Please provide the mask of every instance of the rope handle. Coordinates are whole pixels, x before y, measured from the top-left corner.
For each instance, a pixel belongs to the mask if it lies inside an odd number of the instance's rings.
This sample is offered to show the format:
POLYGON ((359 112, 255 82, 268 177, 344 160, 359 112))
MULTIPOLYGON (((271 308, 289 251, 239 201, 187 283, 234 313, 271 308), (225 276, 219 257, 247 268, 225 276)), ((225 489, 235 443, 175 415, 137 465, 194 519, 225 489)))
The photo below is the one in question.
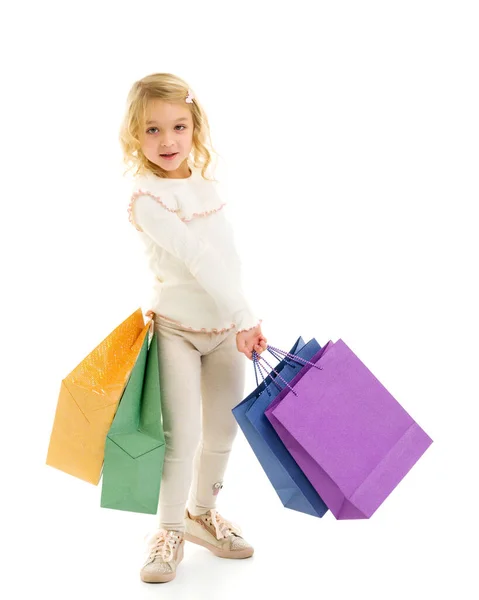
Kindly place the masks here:
MULTIPOLYGON (((271 372, 275 373, 278 378, 281 379, 296 397, 298 395, 289 383, 269 364, 267 360, 255 351, 253 351, 253 363, 255 371, 255 377, 257 386, 259 387, 258 370, 264 382, 266 381, 262 370, 269 376, 271 372), (263 361, 272 370, 268 372, 265 366, 259 361, 263 361)), ((314 363, 296 355, 272 346, 268 345, 267 349, 273 357, 280 361, 286 358, 302 363, 303 365, 308 364, 320 370, 324 369, 322 367, 314 363)), ((281 392, 283 390, 277 383, 275 379, 271 379, 281 392)), ((267 394, 271 395, 266 385, 267 394)))
POLYGON ((296 360, 300 361, 304 364, 308 364, 318 369, 319 370, 323 370, 322 367, 314 363, 296 355, 289 353, 277 348, 268 345, 267 349, 270 351, 272 350, 279 354, 292 359, 292 360, 296 360))
MULTIPOLYGON (((258 362, 258 355, 255 350, 254 352, 253 350, 253 364, 254 366, 256 383, 257 387, 261 384, 259 384, 258 375, 258 367, 259 369, 258 362)), ((283 361, 283 357, 279 356, 278 356, 272 351, 268 348, 268 350, 280 363, 282 359, 283 361)), ((260 369, 260 373, 263 378, 263 382, 265 379, 261 370, 260 369)))
MULTIPOLYGON (((258 361, 261 360, 267 364, 271 371, 275 373, 277 377, 283 381, 287 387, 291 390, 294 395, 297 396, 297 394, 294 390, 284 378, 262 357, 257 354, 256 351, 253 351, 253 359, 254 365, 258 367, 263 378, 263 382, 265 380, 263 374, 261 370, 262 369, 269 375, 266 368, 258 361)), ((273 378, 272 382, 277 386, 280 391, 282 391, 277 383, 273 378)))
MULTIPOLYGON (((269 376, 269 372, 266 369, 258 360, 258 356, 256 352, 254 350, 253 355, 253 361, 255 368, 255 375, 256 373, 256 368, 260 373, 263 379, 264 384, 265 382, 265 378, 263 373, 263 369, 267 376, 269 376)), ((272 379, 272 383, 276 385, 281 393, 282 389, 274 379, 272 379)), ((266 385, 265 389, 269 396, 271 397, 271 392, 268 387, 266 385)), ((256 377, 257 381, 258 383, 258 379, 256 377)), ((293 393, 295 393, 294 391, 293 389, 293 393)))

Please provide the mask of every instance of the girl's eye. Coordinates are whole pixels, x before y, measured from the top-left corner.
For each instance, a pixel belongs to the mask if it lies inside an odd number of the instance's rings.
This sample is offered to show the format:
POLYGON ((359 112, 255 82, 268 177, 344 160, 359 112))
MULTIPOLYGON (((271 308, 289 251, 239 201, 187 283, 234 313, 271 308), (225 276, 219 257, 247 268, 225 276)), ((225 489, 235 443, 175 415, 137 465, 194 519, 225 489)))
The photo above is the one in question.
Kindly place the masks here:
MULTIPOLYGON (((158 130, 157 129, 156 127, 152 127, 147 130, 147 134, 148 133, 152 130, 154 129, 158 130)), ((183 127, 181 128, 186 129, 186 126, 182 125, 178 125, 175 127, 183 127)))

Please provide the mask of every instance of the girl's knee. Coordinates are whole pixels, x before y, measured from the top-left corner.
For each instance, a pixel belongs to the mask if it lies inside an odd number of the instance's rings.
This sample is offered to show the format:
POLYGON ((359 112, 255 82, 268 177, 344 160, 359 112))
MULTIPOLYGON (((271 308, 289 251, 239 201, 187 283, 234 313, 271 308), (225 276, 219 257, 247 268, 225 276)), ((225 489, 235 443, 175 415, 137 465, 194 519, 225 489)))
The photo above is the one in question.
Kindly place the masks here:
POLYGON ((164 433, 165 437, 165 454, 168 454, 169 458, 174 458, 181 459, 190 458, 193 456, 200 441, 200 433, 196 434, 197 435, 191 433, 186 435, 180 431, 169 432, 165 431, 164 433))
POLYGON ((231 451, 238 429, 236 423, 235 426, 224 428, 220 431, 204 433, 202 441, 204 449, 217 452, 227 452, 231 451))

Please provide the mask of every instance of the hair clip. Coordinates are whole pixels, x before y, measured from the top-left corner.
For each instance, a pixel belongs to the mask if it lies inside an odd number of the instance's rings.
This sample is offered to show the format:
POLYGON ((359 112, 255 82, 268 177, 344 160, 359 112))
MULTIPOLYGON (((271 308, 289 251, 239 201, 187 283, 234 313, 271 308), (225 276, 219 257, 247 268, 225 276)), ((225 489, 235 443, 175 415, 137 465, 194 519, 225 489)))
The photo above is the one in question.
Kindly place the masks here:
POLYGON ((188 90, 188 96, 187 96, 185 101, 188 103, 192 103, 194 98, 193 92, 189 89, 188 90))

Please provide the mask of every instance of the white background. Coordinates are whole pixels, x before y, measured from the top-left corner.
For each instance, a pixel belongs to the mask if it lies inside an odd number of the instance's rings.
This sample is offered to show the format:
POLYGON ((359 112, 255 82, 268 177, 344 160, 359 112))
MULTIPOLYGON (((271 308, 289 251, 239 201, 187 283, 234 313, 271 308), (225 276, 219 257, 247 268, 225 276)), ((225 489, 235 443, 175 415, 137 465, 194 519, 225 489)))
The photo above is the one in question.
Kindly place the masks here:
MULTIPOLYGON (((461 1, 210 2, 22 2, 3 7, 2 16, 2 336, 2 597, 105 598, 243 599, 247 597, 357 599, 477 598, 478 486, 477 450, 478 412, 478 220, 478 26, 477 3, 461 1), (288 350, 299 335, 325 343, 342 337, 434 440, 433 445, 370 520, 337 522, 330 513, 320 520, 284 508, 240 432, 237 438, 218 506, 225 516, 238 523, 257 550, 253 560, 224 562, 200 548, 188 546, 176 580, 161 587, 139 581, 144 535, 155 526, 156 517, 99 509, 101 486, 97 488, 44 465, 61 379, 114 328, 140 305, 146 312, 150 280, 137 234, 127 219, 130 181, 123 177, 118 131, 128 90, 135 80, 160 70, 175 73, 187 80, 208 112, 214 146, 222 157, 216 176, 226 184, 250 300, 263 320, 263 331, 271 344, 288 350)), ((250 362, 245 396, 255 385, 250 362)))

